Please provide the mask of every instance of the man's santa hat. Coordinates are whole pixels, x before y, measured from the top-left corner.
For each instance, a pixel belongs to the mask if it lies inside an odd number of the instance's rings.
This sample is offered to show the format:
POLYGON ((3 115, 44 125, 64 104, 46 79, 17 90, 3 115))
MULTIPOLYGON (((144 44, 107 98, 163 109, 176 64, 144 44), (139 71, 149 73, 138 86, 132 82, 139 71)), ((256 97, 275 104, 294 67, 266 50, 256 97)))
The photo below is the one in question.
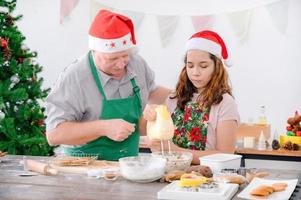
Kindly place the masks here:
POLYGON ((109 53, 113 53, 123 51, 131 48, 135 46, 136 42, 134 32, 134 26, 131 19, 125 16, 106 10, 100 10, 96 17, 91 25, 89 32, 89 48, 100 52, 109 53))
POLYGON ((205 31, 198 32, 191 36, 191 37, 186 43, 186 49, 185 47, 186 52, 190 50, 201 50, 206 51, 214 55, 220 59, 223 60, 225 65, 229 67, 232 65, 229 60, 228 58, 228 54, 226 46, 222 38, 215 32, 207 30, 203 30, 205 31))

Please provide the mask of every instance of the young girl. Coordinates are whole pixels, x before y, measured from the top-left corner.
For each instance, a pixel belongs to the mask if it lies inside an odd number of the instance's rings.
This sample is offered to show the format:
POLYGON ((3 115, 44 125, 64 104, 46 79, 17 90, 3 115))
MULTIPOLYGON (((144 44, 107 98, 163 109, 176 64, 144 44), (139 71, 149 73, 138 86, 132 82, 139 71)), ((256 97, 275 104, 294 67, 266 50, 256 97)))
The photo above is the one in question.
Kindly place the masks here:
MULTIPOLYGON (((199 164, 199 157, 210 154, 223 152, 226 153, 234 153, 236 139, 235 136, 239 121, 239 115, 236 104, 233 98, 231 88, 229 85, 228 74, 222 61, 226 61, 228 56, 226 47, 221 37, 215 32, 206 30, 194 34, 186 43, 186 55, 184 61, 184 66, 180 74, 176 89, 166 100, 166 104, 173 120, 175 127, 173 139, 173 143, 171 147, 171 151, 189 151, 193 153, 193 164, 199 164)), ((143 113, 145 120, 156 120, 156 115, 153 105, 147 105, 143 113)), ((152 141, 151 150, 156 151, 160 150, 160 142, 156 141, 152 141)))

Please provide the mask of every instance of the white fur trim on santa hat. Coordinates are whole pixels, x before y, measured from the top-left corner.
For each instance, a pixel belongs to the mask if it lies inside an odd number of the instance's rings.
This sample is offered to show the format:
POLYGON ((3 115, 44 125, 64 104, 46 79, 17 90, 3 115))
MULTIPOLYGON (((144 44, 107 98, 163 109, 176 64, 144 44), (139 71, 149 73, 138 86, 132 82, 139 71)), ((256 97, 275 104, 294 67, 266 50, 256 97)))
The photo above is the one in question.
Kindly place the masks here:
POLYGON ((135 46, 132 42, 131 39, 131 33, 128 33, 128 34, 120 38, 114 39, 103 39, 95 37, 91 35, 89 35, 89 48, 93 50, 105 53, 113 53, 122 51, 127 50, 135 46))
POLYGON ((233 65, 233 60, 228 58, 224 61, 224 65, 228 67, 232 67, 234 64, 233 65))
POLYGON ((186 52, 190 50, 201 50, 206 51, 216 56, 221 59, 222 59, 221 52, 221 46, 218 44, 210 40, 202 38, 191 38, 191 39, 187 41, 186 46, 185 48, 186 52))

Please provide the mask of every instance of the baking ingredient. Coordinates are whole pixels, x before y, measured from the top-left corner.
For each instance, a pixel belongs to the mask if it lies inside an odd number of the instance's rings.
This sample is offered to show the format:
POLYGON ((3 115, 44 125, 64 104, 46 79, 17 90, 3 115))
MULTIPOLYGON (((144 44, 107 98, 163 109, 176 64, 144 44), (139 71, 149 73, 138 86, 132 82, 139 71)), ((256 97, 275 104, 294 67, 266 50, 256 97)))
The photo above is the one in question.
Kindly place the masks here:
POLYGON ((174 132, 174 125, 171 117, 169 112, 168 111, 166 106, 164 105, 158 105, 155 109, 157 115, 156 116, 156 120, 147 122, 147 136, 152 140, 168 140, 172 139, 174 132))

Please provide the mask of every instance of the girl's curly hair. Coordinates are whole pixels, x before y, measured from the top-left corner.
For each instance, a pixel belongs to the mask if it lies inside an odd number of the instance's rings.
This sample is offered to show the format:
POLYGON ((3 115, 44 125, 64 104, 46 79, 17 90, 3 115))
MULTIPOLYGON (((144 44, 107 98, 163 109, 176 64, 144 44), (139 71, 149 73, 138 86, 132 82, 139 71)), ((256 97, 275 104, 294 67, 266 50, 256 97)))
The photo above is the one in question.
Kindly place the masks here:
MULTIPOLYGON (((199 96, 197 100, 202 106, 209 108, 213 105, 220 103, 223 99, 222 95, 226 93, 230 94, 232 97, 232 88, 230 87, 228 74, 221 60, 214 55, 210 53, 210 59, 213 60, 215 68, 211 79, 205 87, 201 94, 199 96)), ((176 98, 178 99, 177 103, 177 107, 182 110, 184 109, 186 103, 192 99, 194 93, 197 92, 197 89, 188 78, 186 67, 187 59, 187 53, 184 59, 184 66, 180 74, 178 82, 176 86, 176 91, 174 96, 170 97, 172 99, 176 98)))

